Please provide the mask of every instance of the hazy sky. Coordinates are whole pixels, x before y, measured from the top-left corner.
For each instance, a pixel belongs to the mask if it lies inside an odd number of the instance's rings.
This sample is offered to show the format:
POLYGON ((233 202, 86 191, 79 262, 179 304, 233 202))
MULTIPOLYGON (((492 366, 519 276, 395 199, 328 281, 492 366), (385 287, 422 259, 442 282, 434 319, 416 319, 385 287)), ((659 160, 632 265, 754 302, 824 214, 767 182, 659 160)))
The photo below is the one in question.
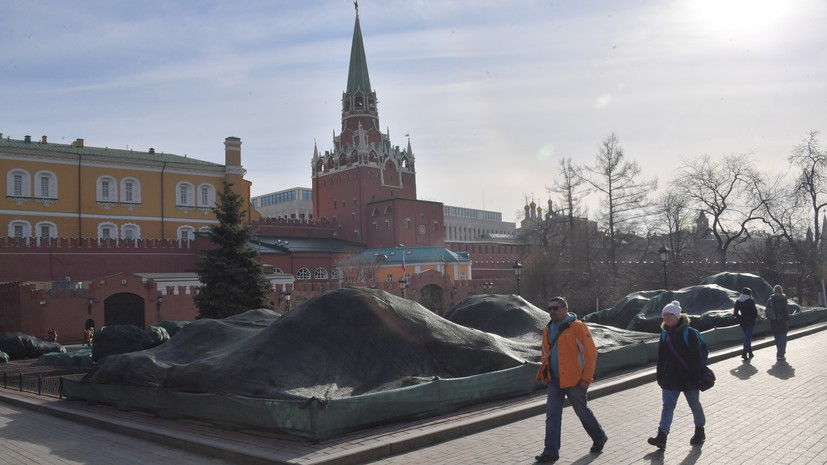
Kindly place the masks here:
MULTIPOLYGON (((685 159, 751 153, 756 164, 770 175, 787 172, 787 155, 812 129, 827 132, 827 3, 823 0, 643 0, 613 1, 361 0, 360 17, 371 81, 378 98, 380 123, 395 145, 405 146, 409 135, 416 160, 419 198, 459 206, 501 211, 506 221, 515 221, 527 194, 544 204, 563 155, 580 164, 591 164, 601 142, 614 131, 628 158, 642 164, 645 178, 659 177, 659 192, 669 188, 671 172, 685 159)), ((354 19, 352 0, 135 1, 131 0, 4 0, 0 12, 0 134, 17 139, 47 135, 51 142, 67 143, 82 137, 90 146, 162 151, 222 163, 224 137, 242 138, 242 161, 257 195, 296 186, 310 187, 310 162, 315 141, 321 151, 332 149, 333 132, 340 133, 340 99, 345 86, 354 19)))

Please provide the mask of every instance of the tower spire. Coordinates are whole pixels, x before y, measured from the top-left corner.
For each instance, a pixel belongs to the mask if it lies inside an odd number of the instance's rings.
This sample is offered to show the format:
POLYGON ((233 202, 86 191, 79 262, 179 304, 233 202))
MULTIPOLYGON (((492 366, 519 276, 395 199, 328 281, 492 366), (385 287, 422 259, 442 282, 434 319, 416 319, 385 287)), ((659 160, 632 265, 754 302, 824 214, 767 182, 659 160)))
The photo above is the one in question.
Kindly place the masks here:
POLYGON ((356 15, 350 60, 346 93, 352 95, 359 91, 365 94, 370 93, 372 89, 370 83, 367 63, 358 13, 358 3, 354 2, 356 6, 356 15))

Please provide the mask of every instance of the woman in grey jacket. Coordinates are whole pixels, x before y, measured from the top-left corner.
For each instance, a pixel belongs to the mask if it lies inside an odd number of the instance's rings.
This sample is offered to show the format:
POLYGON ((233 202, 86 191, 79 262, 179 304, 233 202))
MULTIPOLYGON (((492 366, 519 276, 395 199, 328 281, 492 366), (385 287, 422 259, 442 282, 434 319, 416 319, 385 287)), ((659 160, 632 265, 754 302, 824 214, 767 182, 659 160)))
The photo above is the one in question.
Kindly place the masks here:
POLYGON ((771 313, 768 316, 771 331, 774 337, 777 350, 777 360, 785 360, 786 347, 787 341, 787 333, 789 329, 789 311, 788 300, 781 285, 774 285, 774 294, 769 297, 767 304, 767 308, 771 309, 771 313), (769 317, 774 314, 774 318, 769 317))

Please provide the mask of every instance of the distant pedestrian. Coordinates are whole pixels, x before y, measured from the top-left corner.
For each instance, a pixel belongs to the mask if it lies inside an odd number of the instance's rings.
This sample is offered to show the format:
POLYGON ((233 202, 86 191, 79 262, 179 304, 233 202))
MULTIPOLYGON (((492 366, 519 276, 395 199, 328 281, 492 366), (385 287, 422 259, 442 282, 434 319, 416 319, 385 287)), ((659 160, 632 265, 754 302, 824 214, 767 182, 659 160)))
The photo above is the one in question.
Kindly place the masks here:
POLYGON ((766 314, 770 324, 770 329, 774 337, 777 350, 776 356, 778 360, 785 360, 787 340, 787 333, 789 330, 789 321, 790 315, 789 310, 788 299, 784 293, 781 285, 774 285, 774 293, 768 300, 766 307, 766 314))
POLYGON ((666 334, 659 342, 657 368, 657 381, 662 390, 662 410, 657 435, 648 439, 648 443, 661 449, 665 448, 678 398, 683 392, 692 413, 695 427, 695 433, 690 440, 690 444, 695 445, 705 442, 705 416, 700 400, 700 392, 698 388, 698 382, 704 365, 700 340, 696 332, 688 330, 690 324, 688 315, 683 313, 679 301, 674 301, 664 307, 662 313, 663 320, 662 327, 666 334))
POLYGON ((567 303, 563 297, 553 297, 548 304, 548 310, 551 320, 543 332, 541 366, 536 379, 548 385, 546 412, 546 426, 543 452, 534 458, 538 462, 550 463, 558 460, 561 441, 562 416, 564 396, 568 398, 573 409, 593 442, 590 452, 595 453, 601 452, 608 438, 602 427, 588 406, 587 392, 589 385, 593 382, 597 356, 597 351, 590 331, 587 325, 578 319, 574 313, 569 313, 567 303))
POLYGON ((54 330, 53 328, 48 330, 47 335, 49 343, 50 342, 58 342, 58 335, 55 329, 54 330))
POLYGON ((93 342, 94 332, 94 327, 90 327, 85 330, 83 335, 84 343, 85 346, 91 346, 93 342))
POLYGON ((758 313, 754 299, 752 297, 752 291, 749 287, 744 287, 741 294, 734 305, 734 315, 738 320, 744 335, 742 357, 742 359, 747 360, 753 358, 753 353, 751 343, 753 333, 758 313))

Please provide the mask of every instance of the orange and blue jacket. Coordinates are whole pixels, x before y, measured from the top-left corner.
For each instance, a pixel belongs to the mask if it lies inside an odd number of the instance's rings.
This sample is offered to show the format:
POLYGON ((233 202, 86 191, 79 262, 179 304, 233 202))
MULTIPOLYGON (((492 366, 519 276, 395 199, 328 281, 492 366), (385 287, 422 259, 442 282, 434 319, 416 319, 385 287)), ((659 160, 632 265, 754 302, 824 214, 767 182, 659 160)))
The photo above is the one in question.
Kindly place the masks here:
MULTIPOLYGON (((576 385, 582 380, 593 383, 597 356, 597 351, 591 333, 586 324, 576 318, 571 312, 561 323, 568 321, 571 325, 560 336, 556 344, 557 348, 557 365, 559 376, 559 383, 561 388, 571 387, 576 385)), ((541 366, 536 376, 537 380, 547 384, 553 378, 551 363, 552 350, 550 338, 550 323, 544 329, 542 344, 541 366)))

